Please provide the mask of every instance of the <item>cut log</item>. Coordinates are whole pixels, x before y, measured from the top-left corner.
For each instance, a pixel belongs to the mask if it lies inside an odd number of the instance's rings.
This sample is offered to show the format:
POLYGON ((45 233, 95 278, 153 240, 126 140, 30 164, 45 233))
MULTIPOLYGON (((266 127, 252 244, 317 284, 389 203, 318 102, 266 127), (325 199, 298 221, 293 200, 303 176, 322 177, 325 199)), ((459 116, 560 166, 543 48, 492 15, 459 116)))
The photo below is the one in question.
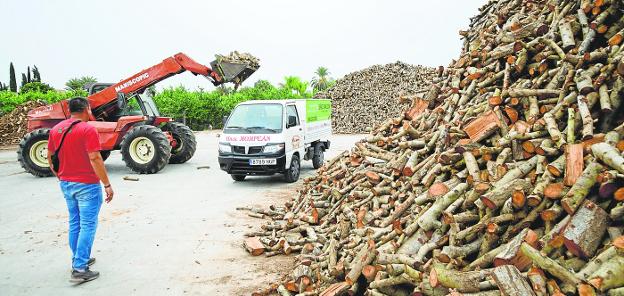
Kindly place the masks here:
POLYGON ((528 244, 527 243, 523 243, 520 248, 522 253, 526 256, 532 261, 534 265, 548 272, 553 276, 557 278, 567 285, 573 289, 575 289, 577 285, 581 283, 581 279, 579 279, 576 275, 572 273, 568 270, 560 265, 555 261, 547 257, 542 256, 539 251, 535 249, 528 244))
POLYGON ((570 144, 566 146, 565 154, 566 156, 566 164, 564 182, 565 186, 572 186, 582 174, 584 168, 583 153, 583 144, 570 144))
POLYGON ((345 281, 350 285, 356 282, 361 274, 364 267, 369 264, 374 260, 377 253, 377 249, 375 247, 375 242, 369 239, 368 244, 362 246, 362 247, 358 254, 354 257, 353 261, 349 265, 350 269, 348 273, 345 278, 345 281))
POLYGON ((335 283, 331 285, 318 295, 323 296, 335 296, 340 295, 346 291, 347 291, 350 286, 348 283, 344 282, 338 282, 340 283, 335 283))
POLYGON ((472 141, 473 142, 478 142, 490 135, 498 129, 502 124, 499 120, 497 115, 493 111, 489 111, 467 125, 463 129, 472 141))
POLYGON ((568 188, 562 183, 551 183, 546 185, 543 191, 543 195, 548 198, 551 199, 561 199, 568 192, 568 188))
POLYGON ((590 190, 596 182, 596 179, 598 175, 603 168, 602 165, 595 162, 591 162, 585 169, 582 174, 573 185, 570 190, 566 195, 566 197, 561 200, 561 204, 568 214, 571 215, 575 213, 577 209, 582 203, 585 199, 590 190))
POLYGON ((510 241, 505 246, 498 254, 494 259, 494 266, 510 265, 509 264, 516 266, 520 270, 526 270, 531 264, 531 260, 520 252, 520 248, 522 244, 526 242, 530 245, 535 246, 538 238, 536 233, 529 229, 525 229, 517 235, 510 241))
POLYGON ((621 173, 624 173, 624 157, 621 156, 618 150, 614 147, 606 143, 598 143, 591 146, 592 151, 593 155, 599 159, 604 163, 612 168, 617 170, 621 173))
POLYGON ((502 295, 515 296, 525 296, 536 295, 533 290, 529 284, 516 267, 512 265, 505 265, 494 268, 492 271, 492 277, 500 290, 502 295))
POLYGON ((597 289, 603 292, 613 288, 618 288, 624 286, 624 255, 617 255, 604 262, 589 278, 589 283, 597 289))
POLYGON ((573 216, 570 222, 563 231, 564 242, 567 249, 573 254, 578 257, 586 259, 591 258, 599 246, 606 231, 608 223, 608 214, 600 207, 590 201, 586 201, 573 216))
POLYGON ((501 184, 496 187, 491 191, 481 196, 481 200, 488 208, 492 209, 496 209, 503 205, 506 200, 510 198, 515 190, 526 192, 531 189, 531 183, 524 179, 516 179, 506 184, 501 184))
POLYGON ((244 246, 247 251, 254 256, 258 256, 264 253, 265 249, 264 245, 260 242, 259 238, 254 236, 255 237, 251 237, 245 238, 244 242, 244 246))
POLYGON ((434 203, 420 218, 418 223, 420 227, 426 230, 431 230, 442 225, 439 219, 441 213, 450 205, 461 196, 468 187, 467 183, 461 183, 458 185, 443 196, 437 199, 434 203))
POLYGON ((480 292, 479 282, 485 279, 486 276, 490 274, 490 270, 486 270, 467 272, 460 272, 447 269, 442 263, 434 263, 429 279, 432 286, 436 287, 440 285, 447 288, 455 289, 460 292, 480 292))
POLYGON ((531 267, 527 274, 527 278, 528 278, 531 284, 533 290, 537 296, 545 296, 549 295, 547 288, 546 278, 545 277, 544 272, 540 269, 536 267, 531 267))
POLYGON ((580 278, 587 280, 590 275, 597 271, 600 266, 604 263, 608 261, 617 254, 617 249, 614 245, 604 250, 594 258, 587 263, 576 275, 580 278))

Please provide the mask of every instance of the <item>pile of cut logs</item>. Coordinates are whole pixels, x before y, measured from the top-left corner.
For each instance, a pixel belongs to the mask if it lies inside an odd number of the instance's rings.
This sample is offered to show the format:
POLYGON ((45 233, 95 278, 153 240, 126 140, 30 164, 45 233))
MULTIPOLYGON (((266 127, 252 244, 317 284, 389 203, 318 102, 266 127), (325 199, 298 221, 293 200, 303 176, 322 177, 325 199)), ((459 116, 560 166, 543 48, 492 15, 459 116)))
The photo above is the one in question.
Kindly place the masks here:
POLYGON ((461 57, 452 63, 422 97, 413 97, 407 111, 376 126, 369 136, 320 168, 315 176, 306 178, 297 196, 283 206, 273 206, 268 209, 246 208, 249 214, 270 220, 259 230, 248 234, 243 245, 253 254, 268 256, 297 253, 297 265, 288 277, 256 294, 307 295, 531 295, 624 295, 624 108, 621 99, 624 94, 623 2, 618 0, 558 0, 536 1, 501 0, 488 3, 472 21, 470 29, 460 33, 466 39, 461 57))
POLYGON ((10 145, 17 144, 27 132, 27 115, 30 110, 45 105, 45 103, 34 101, 30 101, 17 106, 13 111, 0 117, 0 145, 10 145))
POLYGON ((316 98, 326 98, 332 100, 332 125, 334 133, 362 133, 373 125, 381 123, 386 118, 399 115, 408 105, 409 97, 423 92, 436 75, 436 71, 431 68, 411 65, 399 62, 383 65, 375 65, 359 71, 351 73, 338 80, 334 86, 326 91, 320 92, 315 95, 316 98))

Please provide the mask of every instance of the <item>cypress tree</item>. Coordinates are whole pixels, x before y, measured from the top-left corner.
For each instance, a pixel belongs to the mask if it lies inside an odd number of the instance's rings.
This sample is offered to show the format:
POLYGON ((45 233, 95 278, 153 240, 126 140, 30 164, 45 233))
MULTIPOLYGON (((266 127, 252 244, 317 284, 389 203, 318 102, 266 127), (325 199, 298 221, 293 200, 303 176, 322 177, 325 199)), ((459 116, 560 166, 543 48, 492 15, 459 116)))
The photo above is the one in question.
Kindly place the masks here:
POLYGON ((22 87, 28 83, 27 77, 25 73, 22 73, 22 77, 21 86, 22 87))
POLYGON ((31 77, 31 70, 29 66, 27 68, 27 81, 28 83, 32 82, 31 77))
POLYGON ((14 67, 11 61, 10 66, 10 81, 9 83, 10 87, 10 91, 15 92, 17 92, 17 85, 14 67))
POLYGON ((41 82, 40 72, 39 71, 36 65, 34 65, 33 68, 33 81, 40 82, 41 82))

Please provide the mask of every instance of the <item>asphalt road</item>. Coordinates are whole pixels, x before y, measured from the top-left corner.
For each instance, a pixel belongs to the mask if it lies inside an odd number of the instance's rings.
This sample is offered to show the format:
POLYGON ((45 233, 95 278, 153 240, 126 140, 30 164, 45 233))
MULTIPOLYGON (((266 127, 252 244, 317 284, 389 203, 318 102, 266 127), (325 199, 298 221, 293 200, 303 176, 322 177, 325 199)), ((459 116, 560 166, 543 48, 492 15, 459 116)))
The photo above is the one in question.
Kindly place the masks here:
MULTIPOLYGON (((285 256, 265 257, 253 257, 246 253, 241 245, 244 233, 256 229, 262 224, 262 220, 249 217, 235 208, 243 206, 266 206, 287 201, 300 183, 286 184, 279 175, 268 177, 252 177, 242 182, 235 182, 224 172, 218 168, 216 132, 201 132, 196 134, 199 149, 188 163, 168 166, 156 175, 136 175, 126 168, 118 151, 114 152, 106 163, 116 195, 112 203, 103 205, 92 255, 98 260, 92 269, 102 272, 99 279, 77 286, 69 283, 70 269, 70 251, 67 244, 67 209, 55 178, 37 178, 23 171, 16 159, 15 149, 0 149, 0 295, 111 295, 246 295, 269 282, 277 280, 292 263, 294 258, 285 256), (140 181, 123 181, 124 176, 138 177, 140 181), (207 164, 210 169, 196 169, 207 164)), ((351 135, 337 135, 332 138, 332 148, 327 152, 326 159, 348 149, 363 136, 351 135)), ((311 161, 303 162, 302 178, 314 172, 311 161)))

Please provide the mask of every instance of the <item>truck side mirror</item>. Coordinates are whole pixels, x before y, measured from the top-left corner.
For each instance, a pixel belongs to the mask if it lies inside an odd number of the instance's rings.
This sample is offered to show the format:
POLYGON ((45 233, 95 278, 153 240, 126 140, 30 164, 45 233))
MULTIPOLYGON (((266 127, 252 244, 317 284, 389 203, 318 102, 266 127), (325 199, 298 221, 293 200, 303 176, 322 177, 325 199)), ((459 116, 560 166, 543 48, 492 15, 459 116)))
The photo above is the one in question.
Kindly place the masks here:
POLYGON ((119 109, 123 110, 126 106, 126 99, 124 94, 120 92, 118 92, 117 95, 117 105, 118 109, 119 109))
POLYGON ((227 122, 229 115, 224 115, 222 119, 222 123, 224 127, 227 122))
POLYGON ((287 128, 292 127, 297 125, 297 117, 293 115, 290 115, 289 117, 288 115, 288 119, 287 128))

